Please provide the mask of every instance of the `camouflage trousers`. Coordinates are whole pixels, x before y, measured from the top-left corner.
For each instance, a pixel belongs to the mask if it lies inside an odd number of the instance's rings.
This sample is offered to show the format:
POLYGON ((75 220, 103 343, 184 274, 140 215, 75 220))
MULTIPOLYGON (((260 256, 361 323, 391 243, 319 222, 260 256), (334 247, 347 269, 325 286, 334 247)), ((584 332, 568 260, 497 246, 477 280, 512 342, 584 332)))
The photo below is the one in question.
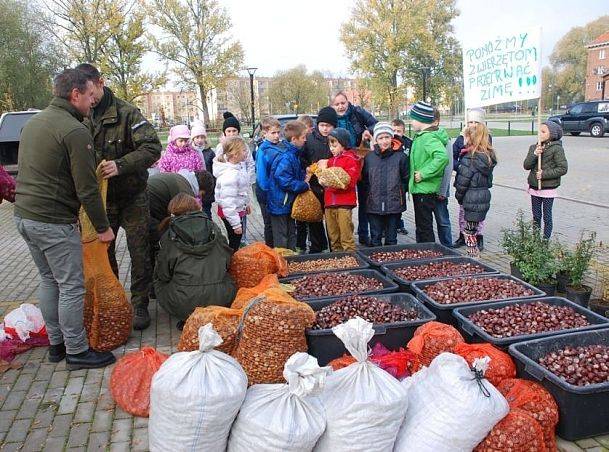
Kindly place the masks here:
MULTIPOLYGON (((149 235, 149 223, 150 219, 148 195, 145 191, 128 199, 107 202, 107 215, 111 226, 116 236, 120 227, 124 229, 127 241, 127 245, 131 261, 131 302, 133 306, 147 306, 149 301, 149 293, 152 282, 152 269, 149 235)), ((115 250, 115 240, 110 245, 108 252, 110 263, 114 273, 118 276, 118 265, 115 250)))

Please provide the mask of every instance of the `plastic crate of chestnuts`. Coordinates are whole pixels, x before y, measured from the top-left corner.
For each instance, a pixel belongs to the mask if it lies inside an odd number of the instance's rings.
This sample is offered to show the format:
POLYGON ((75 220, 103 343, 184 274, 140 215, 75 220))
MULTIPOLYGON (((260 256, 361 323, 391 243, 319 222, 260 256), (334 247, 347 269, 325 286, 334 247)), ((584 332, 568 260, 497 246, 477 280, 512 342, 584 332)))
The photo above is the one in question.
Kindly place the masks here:
POLYGON ((288 264, 288 277, 312 273, 334 271, 340 271, 356 269, 364 269, 369 268, 369 264, 360 256, 354 252, 337 252, 333 253, 324 253, 300 255, 285 257, 288 264))
POLYGON ((505 348, 514 343, 577 331, 583 331, 609 327, 609 319, 599 315, 579 305, 561 297, 543 297, 530 300, 500 302, 455 309, 452 314, 458 320, 458 327, 468 342, 487 342, 501 348, 505 348))
POLYGON ((477 305, 495 302, 534 298, 545 296, 544 292, 525 282, 511 276, 502 274, 492 275, 457 277, 434 281, 412 283, 412 289, 416 297, 423 302, 437 316, 438 321, 453 325, 458 325, 452 314, 453 310, 460 307, 477 305))
POLYGON ((317 358, 320 365, 325 365, 332 360, 348 353, 343 344, 332 332, 332 328, 357 316, 373 323, 374 335, 368 345, 372 347, 379 342, 391 351, 406 347, 407 342, 413 337, 416 328, 430 321, 435 320, 435 316, 419 301, 409 294, 396 293, 394 294, 379 294, 339 297, 317 302, 312 306, 316 315, 316 321, 312 328, 307 328, 306 333, 309 353, 317 358))
POLYGON ((557 428, 557 434, 566 440, 573 441, 593 436, 609 434, 609 329, 601 329, 564 334, 512 344, 509 349, 510 354, 515 358, 518 374, 528 379, 540 382, 554 397, 559 407, 559 422, 557 428))
POLYGON ((408 262, 417 261, 421 259, 429 259, 450 256, 461 256, 459 253, 447 247, 437 243, 415 243, 417 244, 394 245, 379 247, 374 247, 357 250, 357 253, 373 267, 378 268, 391 263, 398 262, 408 262))

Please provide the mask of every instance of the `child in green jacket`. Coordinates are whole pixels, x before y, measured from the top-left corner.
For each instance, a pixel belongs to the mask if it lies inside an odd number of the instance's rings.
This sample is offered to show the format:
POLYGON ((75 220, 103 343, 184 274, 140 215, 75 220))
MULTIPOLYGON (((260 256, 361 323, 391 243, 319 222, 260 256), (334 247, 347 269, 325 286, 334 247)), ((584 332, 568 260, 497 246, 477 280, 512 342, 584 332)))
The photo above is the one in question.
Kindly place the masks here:
POLYGON ((420 101, 411 108, 410 115, 415 134, 410 154, 410 169, 409 190, 413 199, 415 213, 416 235, 416 242, 435 242, 433 227, 433 212, 435 208, 445 168, 449 161, 445 148, 449 140, 448 132, 434 125, 434 107, 428 103, 420 101))

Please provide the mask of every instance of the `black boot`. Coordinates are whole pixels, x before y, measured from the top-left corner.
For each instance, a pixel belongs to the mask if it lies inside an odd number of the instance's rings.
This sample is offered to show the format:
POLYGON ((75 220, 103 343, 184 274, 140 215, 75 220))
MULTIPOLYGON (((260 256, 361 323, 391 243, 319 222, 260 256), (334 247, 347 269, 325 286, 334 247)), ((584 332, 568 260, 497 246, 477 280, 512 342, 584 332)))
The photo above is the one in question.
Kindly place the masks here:
POLYGON ((463 234, 464 233, 460 233, 458 239, 453 244, 453 248, 458 248, 462 247, 466 245, 465 238, 463 234))
POLYGON ((66 352, 65 343, 60 343, 62 344, 52 345, 49 346, 48 357, 49 362, 56 363, 62 361, 66 356, 66 352))
POLYGON ((66 369, 71 370, 101 368, 113 364, 116 360, 115 356, 110 352, 99 352, 88 349, 87 351, 77 354, 66 354, 66 369))
POLYGON ((133 330, 142 330, 147 329, 151 322, 150 316, 148 312, 147 305, 142 304, 135 307, 134 311, 133 326, 133 330))
POLYGON ((183 331, 184 325, 185 327, 185 321, 183 320, 181 320, 177 322, 176 327, 179 331, 183 331))
POLYGON ((483 235, 478 235, 476 236, 478 249, 482 252, 484 249, 484 242, 483 235))

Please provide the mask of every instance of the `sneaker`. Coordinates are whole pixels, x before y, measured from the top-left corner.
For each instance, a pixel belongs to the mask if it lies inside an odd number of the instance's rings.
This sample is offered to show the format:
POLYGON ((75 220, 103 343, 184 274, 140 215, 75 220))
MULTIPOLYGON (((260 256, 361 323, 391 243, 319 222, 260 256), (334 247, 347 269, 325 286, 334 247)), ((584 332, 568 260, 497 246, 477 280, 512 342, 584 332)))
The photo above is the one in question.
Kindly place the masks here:
POLYGON ((48 352, 48 361, 54 363, 62 361, 66 356, 66 348, 64 342, 56 345, 50 345, 48 352))
POLYGON ((466 245, 464 235, 461 233, 460 232, 458 239, 453 244, 453 248, 458 248, 462 247, 466 245))
POLYGON ((368 238, 360 238, 359 240, 359 244, 365 246, 365 247, 369 247, 370 245, 370 239, 368 238))
POLYGON ((481 250, 481 253, 484 249, 484 240, 483 235, 478 235, 476 236, 477 240, 477 245, 480 252, 481 250))
POLYGON ((397 231, 399 234, 405 235, 408 235, 408 231, 404 228, 401 228, 397 229, 397 231))
POLYGON ((101 368, 113 364, 116 360, 115 356, 110 352, 99 352, 89 349, 87 351, 77 354, 66 354, 66 369, 71 370, 101 368))
POLYGON ((150 325, 151 321, 150 316, 148 310, 146 306, 136 306, 135 309, 133 321, 133 330, 144 330, 150 325))

